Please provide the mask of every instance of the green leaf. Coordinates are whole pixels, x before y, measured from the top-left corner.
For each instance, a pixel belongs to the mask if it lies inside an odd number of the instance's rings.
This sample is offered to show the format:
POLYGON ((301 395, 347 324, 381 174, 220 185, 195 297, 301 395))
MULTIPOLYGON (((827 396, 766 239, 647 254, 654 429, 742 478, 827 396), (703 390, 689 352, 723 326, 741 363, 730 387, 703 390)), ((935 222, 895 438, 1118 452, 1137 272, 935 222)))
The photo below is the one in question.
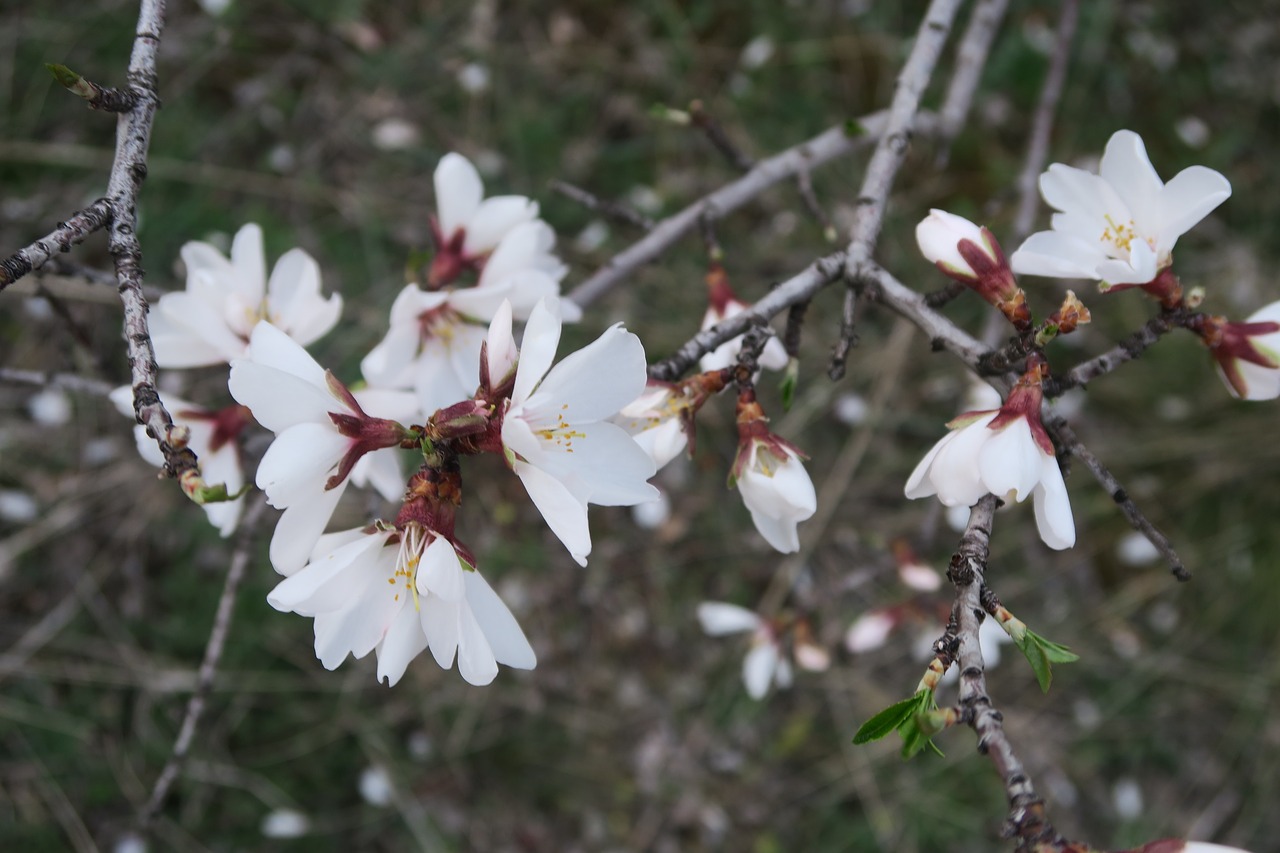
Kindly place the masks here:
POLYGON ((846 136, 853 137, 857 137, 865 135, 867 131, 863 125, 855 119, 848 119, 844 124, 844 131, 846 136))
POLYGON ((791 358, 780 385, 781 394, 784 411, 790 411, 793 403, 798 382, 798 359, 791 358))
POLYGON ((919 702, 920 692, 892 705, 876 714, 860 727, 853 739, 854 744, 859 745, 881 739, 907 722, 915 715, 919 702))
POLYGON ((879 712, 860 727, 853 740, 853 744, 862 744, 881 739, 896 729, 903 739, 902 758, 910 758, 927 747, 942 756, 940 750, 920 728, 917 718, 937 708, 933 693, 927 689, 922 689, 915 694, 879 712))
POLYGON ((46 68, 52 75, 59 84, 69 89, 77 85, 80 82, 81 76, 70 70, 67 66, 59 64, 46 63, 46 68))
POLYGON ((229 493, 225 483, 214 484, 201 487, 190 494, 191 500, 201 506, 212 503, 226 502, 235 500, 242 496, 252 487, 247 483, 234 493, 229 493))
POLYGON ((1073 653, 1066 647, 1043 638, 1028 629, 1021 640, 1015 639, 1015 643, 1027 659, 1035 674, 1042 691, 1047 693, 1051 685, 1052 677, 1051 663, 1069 663, 1079 660, 1079 656, 1073 653))

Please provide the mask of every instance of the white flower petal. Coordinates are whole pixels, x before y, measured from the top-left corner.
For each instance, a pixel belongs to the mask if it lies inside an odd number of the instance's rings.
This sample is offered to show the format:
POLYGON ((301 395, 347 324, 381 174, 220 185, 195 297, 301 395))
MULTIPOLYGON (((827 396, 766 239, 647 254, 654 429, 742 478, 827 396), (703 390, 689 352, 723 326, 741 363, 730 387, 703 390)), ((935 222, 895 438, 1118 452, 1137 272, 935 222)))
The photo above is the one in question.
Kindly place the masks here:
POLYGON ((998 430, 988 430, 991 434, 979 449, 979 466, 983 484, 988 491, 1002 498, 1011 493, 1017 502, 1025 501, 1040 479, 1042 454, 1033 439, 1027 419, 1023 417, 1017 419, 998 430))
POLYGON ((266 451, 256 473, 256 485, 267 494, 268 501, 273 507, 284 508, 323 489, 331 471, 351 445, 352 440, 341 435, 332 428, 321 424, 308 422, 294 425, 281 433, 266 451))
POLYGON ((1052 549, 1061 550, 1073 547, 1075 543, 1075 528, 1067 491, 1056 459, 1051 456, 1043 456, 1041 482, 1032 493, 1038 530, 1043 541, 1052 549))
POLYGON ((1057 231, 1043 231, 1030 235, 1010 258, 1010 266, 1016 274, 1066 278, 1093 278, 1098 263, 1102 262, 1106 256, 1098 247, 1085 242, 1077 237, 1057 231))
POLYGON ((459 605, 458 671, 465 681, 476 686, 485 686, 493 681, 498 671, 497 661, 482 630, 470 608, 465 602, 459 605))
POLYGON ((269 548, 269 557, 278 574, 289 576, 305 565, 312 550, 327 525, 348 482, 344 481, 334 489, 315 493, 304 500, 290 505, 278 520, 269 548))
POLYGON ((458 646, 460 631, 460 602, 446 602, 435 595, 420 598, 420 619, 422 628, 428 640, 428 646, 438 665, 444 670, 451 669, 458 646))
POLYGON ((1139 135, 1129 130, 1121 130, 1113 134, 1107 144, 1100 163, 1099 174, 1116 192, 1124 202, 1136 223, 1156 223, 1160 214, 1161 193, 1164 186, 1149 159, 1143 142, 1139 135))
POLYGON ((441 233, 447 241, 456 230, 465 226, 479 207, 483 194, 483 187, 480 176, 469 160, 460 154, 451 152, 445 155, 438 164, 433 177, 436 196, 437 220, 441 233))
POLYGON ((539 211, 538 204, 523 196, 508 195, 491 197, 481 202, 467 223, 467 231, 464 244, 466 255, 478 255, 491 251, 518 225, 536 218, 539 211))
POLYGON ((526 326, 520 352, 514 389, 511 399, 513 405, 522 404, 531 395, 550 367, 557 349, 561 331, 561 323, 553 308, 541 301, 533 310, 526 326))
POLYGON ((1177 239, 1189 230, 1232 195, 1229 181, 1217 171, 1201 166, 1192 166, 1178 173, 1163 189, 1159 198, 1158 237, 1157 253, 1163 258, 1171 251, 1177 239))
POLYGON ((516 619, 498 595, 477 571, 464 572, 467 601, 476 620, 483 630, 491 650, 498 663, 521 669, 533 669, 536 665, 536 655, 516 619))
POLYGON ((585 498, 574 495, 566 485, 541 469, 517 460, 513 467, 530 497, 552 531, 562 542, 579 565, 585 566, 591 547, 585 498))
POLYGON ((231 364, 228 387, 233 399, 250 409, 254 417, 261 425, 278 434, 300 423, 316 423, 329 422, 328 413, 343 413, 344 407, 329 392, 293 374, 249 360, 237 360, 231 364))
POLYGON ((385 681, 390 686, 394 686, 402 677, 409 663, 427 648, 427 639, 422 629, 419 615, 415 609, 407 604, 400 608, 377 649, 377 677, 380 682, 385 681))
POLYGON ((699 604, 697 610, 697 617, 704 632, 711 636, 721 636, 734 633, 757 630, 763 623, 761 617, 753 611, 730 603, 706 601, 699 604))
POLYGON ((420 594, 433 594, 448 602, 458 602, 465 596, 464 571, 454 548, 449 541, 441 537, 436 537, 426 548, 419 563, 417 574, 417 588, 420 594))
POLYGON ((778 666, 779 658, 777 648, 772 642, 764 641, 753 646, 744 659, 742 675, 748 693, 753 699, 760 700, 765 696, 778 666))

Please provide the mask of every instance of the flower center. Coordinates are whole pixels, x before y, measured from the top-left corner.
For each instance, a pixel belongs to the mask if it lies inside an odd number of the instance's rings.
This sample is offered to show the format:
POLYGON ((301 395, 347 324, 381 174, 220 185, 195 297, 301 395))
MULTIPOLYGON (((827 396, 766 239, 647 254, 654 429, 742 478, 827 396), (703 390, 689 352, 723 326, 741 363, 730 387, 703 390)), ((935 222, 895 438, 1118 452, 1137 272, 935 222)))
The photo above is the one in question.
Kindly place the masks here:
POLYGON ((402 582, 412 596, 415 610, 419 609, 420 605, 416 582, 416 576, 421 558, 431 538, 423 528, 416 524, 410 523, 402 530, 399 549, 393 575, 388 578, 388 583, 396 589, 394 600, 398 602, 401 594, 399 587, 402 582))
MULTIPOLYGON (((1117 252, 1123 253, 1122 257, 1127 257, 1131 249, 1131 245, 1134 239, 1142 239, 1136 230, 1134 221, 1130 219, 1127 223, 1117 223, 1110 214, 1104 215, 1107 225, 1100 238, 1101 242, 1111 244, 1117 252)), ((1150 246, 1152 241, 1148 240, 1150 246)))
POLYGON ((554 444, 568 453, 573 453, 572 443, 575 438, 585 438, 586 434, 582 431, 573 429, 565 417, 563 411, 569 409, 566 402, 562 407, 562 411, 556 415, 556 420, 553 426, 545 427, 534 430, 535 434, 545 441, 554 444))

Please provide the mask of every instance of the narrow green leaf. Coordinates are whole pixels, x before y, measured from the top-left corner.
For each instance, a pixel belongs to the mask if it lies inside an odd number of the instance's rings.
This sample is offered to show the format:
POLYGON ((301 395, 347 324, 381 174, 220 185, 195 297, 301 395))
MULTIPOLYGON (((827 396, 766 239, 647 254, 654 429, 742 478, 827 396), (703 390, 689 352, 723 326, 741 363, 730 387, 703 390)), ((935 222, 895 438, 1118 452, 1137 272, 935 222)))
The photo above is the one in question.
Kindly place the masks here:
POLYGON ((854 744, 859 745, 878 740, 884 737, 901 726, 915 715, 920 701, 920 693, 927 693, 923 691, 894 704, 877 713, 859 728, 853 739, 854 744))
POLYGON ((81 79, 79 75, 69 69, 66 65, 46 63, 46 68, 52 75, 59 84, 69 89, 77 85, 81 79))
POLYGON ((866 134, 866 129, 860 122, 855 119, 848 119, 844 124, 844 131, 846 136, 853 137, 862 136, 866 134))
POLYGON ((780 384, 780 388, 783 406, 784 411, 790 411, 793 403, 798 383, 798 371, 797 360, 793 358, 790 361, 788 367, 780 384))

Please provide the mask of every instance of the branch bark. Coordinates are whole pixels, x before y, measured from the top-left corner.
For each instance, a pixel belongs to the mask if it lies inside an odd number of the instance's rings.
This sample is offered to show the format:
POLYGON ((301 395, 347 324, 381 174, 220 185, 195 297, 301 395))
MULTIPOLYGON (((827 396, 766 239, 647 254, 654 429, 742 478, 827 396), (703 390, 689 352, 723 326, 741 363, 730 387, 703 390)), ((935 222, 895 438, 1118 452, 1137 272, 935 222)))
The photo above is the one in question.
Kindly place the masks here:
POLYGON ((981 596, 988 564, 990 535, 997 498, 988 494, 974 506, 959 548, 952 557, 948 575, 955 586, 952 620, 956 626, 960 672, 960 704, 965 718, 978 737, 978 751, 990 759, 1003 780, 1010 808, 1005 827, 1005 836, 1019 839, 1019 850, 1061 849, 1066 843, 1046 818, 1044 806, 1003 728, 1002 715, 992 704, 985 681, 985 664, 979 642, 979 628, 985 615, 981 596))

